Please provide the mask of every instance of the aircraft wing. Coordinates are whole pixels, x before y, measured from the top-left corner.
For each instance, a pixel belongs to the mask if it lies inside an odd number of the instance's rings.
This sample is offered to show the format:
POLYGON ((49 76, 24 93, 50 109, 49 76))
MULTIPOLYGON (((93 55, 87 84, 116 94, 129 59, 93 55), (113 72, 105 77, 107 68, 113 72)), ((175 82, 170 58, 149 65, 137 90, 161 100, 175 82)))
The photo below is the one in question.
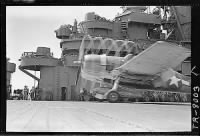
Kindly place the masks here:
POLYGON ((162 70, 170 68, 174 68, 177 66, 188 57, 191 55, 191 51, 190 50, 173 43, 170 43, 162 41, 158 41, 148 48, 139 54, 128 61, 124 64, 114 70, 126 71, 131 73, 149 75, 154 75, 161 72, 162 70))

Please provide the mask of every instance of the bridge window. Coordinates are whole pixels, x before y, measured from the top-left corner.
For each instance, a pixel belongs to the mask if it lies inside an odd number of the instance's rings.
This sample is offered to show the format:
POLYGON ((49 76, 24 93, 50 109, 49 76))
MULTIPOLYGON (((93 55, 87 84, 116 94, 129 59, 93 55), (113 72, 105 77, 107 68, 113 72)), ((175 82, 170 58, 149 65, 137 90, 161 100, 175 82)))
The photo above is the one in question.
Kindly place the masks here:
POLYGON ((74 49, 70 49, 70 50, 65 49, 62 51, 62 55, 65 56, 65 55, 72 56, 78 56, 78 50, 74 49))
POLYGON ((111 51, 106 55, 110 56, 114 56, 115 55, 115 51, 111 51))

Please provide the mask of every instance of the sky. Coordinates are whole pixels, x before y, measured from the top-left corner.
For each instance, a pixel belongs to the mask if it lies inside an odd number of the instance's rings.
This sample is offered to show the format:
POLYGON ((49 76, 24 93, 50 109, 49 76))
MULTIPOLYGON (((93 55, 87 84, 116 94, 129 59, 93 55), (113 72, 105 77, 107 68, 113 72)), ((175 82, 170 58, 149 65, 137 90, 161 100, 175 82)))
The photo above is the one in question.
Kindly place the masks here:
MULTIPOLYGON (((7 6, 6 9, 6 57, 10 58, 10 62, 16 64, 16 72, 13 73, 11 78, 12 90, 17 89, 23 89, 26 84, 30 89, 34 84, 34 79, 24 73, 18 69, 20 62, 19 60, 23 52, 36 52, 37 47, 40 46, 45 47, 49 47, 53 53, 55 58, 60 58, 61 54, 60 43, 60 39, 57 39, 54 31, 62 25, 67 24, 73 24, 75 18, 79 22, 83 21, 86 13, 90 12, 94 12, 99 15, 108 19, 113 19, 117 14, 122 12, 121 6, 7 6)), ((36 76, 39 77, 39 72, 36 72, 36 76)), ((34 70, 29 72, 35 74, 34 70)))

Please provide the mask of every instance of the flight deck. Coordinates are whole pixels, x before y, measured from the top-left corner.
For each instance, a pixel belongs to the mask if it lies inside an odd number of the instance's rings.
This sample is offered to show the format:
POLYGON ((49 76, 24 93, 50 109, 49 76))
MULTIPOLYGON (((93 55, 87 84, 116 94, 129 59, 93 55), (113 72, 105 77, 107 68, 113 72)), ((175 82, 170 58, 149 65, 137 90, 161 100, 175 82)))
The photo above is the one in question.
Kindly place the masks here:
POLYGON ((187 132, 191 131, 191 106, 189 103, 181 104, 173 103, 175 104, 163 103, 127 103, 89 102, 83 102, 43 101, 37 101, 15 100, 7 100, 7 121, 6 128, 7 132, 187 132))

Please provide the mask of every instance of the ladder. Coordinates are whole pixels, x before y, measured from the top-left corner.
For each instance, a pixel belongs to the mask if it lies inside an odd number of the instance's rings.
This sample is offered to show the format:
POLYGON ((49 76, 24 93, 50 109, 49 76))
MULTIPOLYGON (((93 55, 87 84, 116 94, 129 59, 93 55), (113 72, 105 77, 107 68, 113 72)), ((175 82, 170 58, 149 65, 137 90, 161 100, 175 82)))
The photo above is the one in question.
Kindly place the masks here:
POLYGON ((126 21, 122 21, 121 24, 121 30, 123 37, 127 37, 127 36, 128 22, 126 21))
POLYGON ((121 23, 121 27, 122 31, 125 30, 127 30, 128 26, 128 22, 126 21, 122 21, 121 23))

